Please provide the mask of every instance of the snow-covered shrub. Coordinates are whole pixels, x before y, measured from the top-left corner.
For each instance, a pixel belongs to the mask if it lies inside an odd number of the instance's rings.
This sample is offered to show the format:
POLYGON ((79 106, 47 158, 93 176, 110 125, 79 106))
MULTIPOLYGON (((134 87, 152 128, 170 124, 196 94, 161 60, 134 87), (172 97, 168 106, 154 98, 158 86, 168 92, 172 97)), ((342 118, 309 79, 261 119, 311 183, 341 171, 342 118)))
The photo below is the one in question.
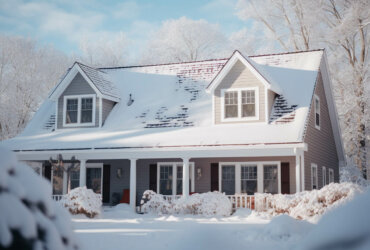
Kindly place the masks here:
POLYGON ((165 200, 162 195, 161 195, 149 190, 144 192, 143 199, 149 200, 142 205, 143 212, 149 212, 159 214, 190 214, 206 216, 229 216, 232 211, 232 205, 229 199, 223 193, 215 192, 211 192, 199 194, 194 194, 188 197, 189 198, 182 197, 179 199, 165 200))
POLYGON ((78 248, 72 229, 68 213, 55 202, 51 198, 51 186, 49 182, 36 174, 30 167, 16 161, 15 155, 11 152, 3 148, 0 148, 0 249, 76 249, 78 248))
POLYGON ((370 249, 370 218, 369 214, 370 202, 370 190, 368 187, 363 194, 357 196, 351 201, 346 204, 331 211, 323 216, 313 230, 308 234, 303 243, 301 249, 349 249, 353 250, 370 249))
POLYGON ((369 186, 370 186, 370 181, 365 179, 361 170, 354 164, 353 160, 349 159, 347 159, 348 164, 345 166, 340 168, 340 181, 341 183, 345 182, 349 182, 357 184, 364 187, 369 186))
POLYGON ((101 199, 99 195, 93 192, 94 191, 85 187, 79 187, 70 191, 68 194, 64 195, 60 202, 64 207, 68 208, 71 214, 83 214, 90 218, 92 218, 100 214, 102 205, 101 199))
POLYGON ((257 205, 256 210, 266 212, 272 215, 284 214, 288 214, 294 218, 299 219, 316 219, 328 210, 341 204, 353 198, 358 193, 363 191, 362 187, 353 183, 332 183, 319 190, 306 191, 290 195, 276 194, 275 195, 269 194, 256 194, 256 203, 257 205))

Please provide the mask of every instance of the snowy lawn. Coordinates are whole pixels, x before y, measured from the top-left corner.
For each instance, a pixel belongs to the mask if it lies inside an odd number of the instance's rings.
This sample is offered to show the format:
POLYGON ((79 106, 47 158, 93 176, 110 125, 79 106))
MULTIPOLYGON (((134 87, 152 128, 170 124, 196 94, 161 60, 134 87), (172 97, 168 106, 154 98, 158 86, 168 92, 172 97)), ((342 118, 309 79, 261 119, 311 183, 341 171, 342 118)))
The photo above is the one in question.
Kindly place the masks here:
POLYGON ((189 215, 170 215, 162 216, 133 214, 127 205, 121 205, 117 208, 111 208, 105 207, 99 218, 89 219, 81 215, 73 216, 73 222, 77 236, 80 240, 82 249, 96 250, 123 249, 142 249, 146 248, 155 249, 246 249, 293 249, 314 225, 304 221, 298 221, 286 215, 276 217, 272 220, 251 213, 247 210, 239 210, 233 216, 208 218, 189 215))

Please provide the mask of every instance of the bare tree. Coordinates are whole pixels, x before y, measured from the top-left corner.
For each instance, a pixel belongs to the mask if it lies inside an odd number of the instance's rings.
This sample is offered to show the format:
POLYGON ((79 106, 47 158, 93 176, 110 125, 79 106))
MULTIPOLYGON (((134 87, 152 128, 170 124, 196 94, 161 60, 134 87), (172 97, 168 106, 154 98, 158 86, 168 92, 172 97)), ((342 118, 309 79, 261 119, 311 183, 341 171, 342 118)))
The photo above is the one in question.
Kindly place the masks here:
POLYGON ((218 56, 223 56, 227 45, 227 40, 220 31, 218 26, 211 24, 204 20, 192 20, 182 16, 181 19, 165 21, 159 30, 153 34, 142 57, 141 63, 156 63, 179 62, 201 60, 210 58, 214 58, 218 56))
POLYGON ((33 40, 20 37, 0 35, 0 140, 9 138, 14 136, 21 132, 30 118, 45 98, 50 90, 56 83, 70 63, 68 57, 52 48, 45 46, 40 46, 33 40))
POLYGON ((254 20, 265 34, 267 40, 272 38, 276 40, 276 48, 287 50, 304 50, 324 47, 328 49, 329 65, 332 75, 337 106, 339 112, 346 152, 348 156, 353 157, 360 169, 366 172, 367 151, 369 151, 369 139, 366 135, 369 119, 369 106, 370 102, 369 91, 365 89, 369 82, 369 52, 370 37, 369 32, 370 4, 368 0, 351 1, 347 0, 308 1, 302 0, 276 0, 272 1, 256 0, 239 0, 237 6, 239 17, 244 20, 254 20))

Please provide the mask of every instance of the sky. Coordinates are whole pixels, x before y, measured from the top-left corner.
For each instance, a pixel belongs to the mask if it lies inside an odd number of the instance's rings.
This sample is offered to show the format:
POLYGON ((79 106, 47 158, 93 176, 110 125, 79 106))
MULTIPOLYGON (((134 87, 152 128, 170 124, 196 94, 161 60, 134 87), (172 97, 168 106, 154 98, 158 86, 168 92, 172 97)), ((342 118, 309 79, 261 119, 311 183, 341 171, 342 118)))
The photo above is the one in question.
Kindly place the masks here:
POLYGON ((177 19, 184 16, 195 20, 204 19, 213 24, 218 24, 222 32, 226 35, 239 31, 248 24, 237 17, 235 7, 237 0, 138 0, 134 1, 104 0, 71 0, 67 1, 59 0, 36 0, 32 1, 20 0, 0 0, 0 34, 17 35, 33 38, 43 44, 51 44, 56 48, 68 54, 77 54, 81 52, 79 48, 81 40, 114 39, 120 36, 125 36, 130 42, 133 49, 140 50, 153 32, 160 27, 162 22, 171 19, 177 19))

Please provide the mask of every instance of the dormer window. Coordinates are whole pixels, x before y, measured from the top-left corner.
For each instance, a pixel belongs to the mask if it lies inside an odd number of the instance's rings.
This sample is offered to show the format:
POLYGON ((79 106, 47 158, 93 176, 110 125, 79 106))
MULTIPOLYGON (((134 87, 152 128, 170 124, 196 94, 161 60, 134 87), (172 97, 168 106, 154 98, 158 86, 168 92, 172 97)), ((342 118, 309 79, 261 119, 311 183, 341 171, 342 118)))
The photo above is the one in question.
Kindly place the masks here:
POLYGON ((258 88, 242 88, 240 89, 224 89, 221 91, 222 105, 222 121, 232 121, 257 120, 259 119, 258 110, 258 88))
POLYGON ((64 96, 64 114, 63 125, 67 127, 70 126, 95 126, 95 102, 96 98, 95 95, 79 95, 77 96, 64 96))

